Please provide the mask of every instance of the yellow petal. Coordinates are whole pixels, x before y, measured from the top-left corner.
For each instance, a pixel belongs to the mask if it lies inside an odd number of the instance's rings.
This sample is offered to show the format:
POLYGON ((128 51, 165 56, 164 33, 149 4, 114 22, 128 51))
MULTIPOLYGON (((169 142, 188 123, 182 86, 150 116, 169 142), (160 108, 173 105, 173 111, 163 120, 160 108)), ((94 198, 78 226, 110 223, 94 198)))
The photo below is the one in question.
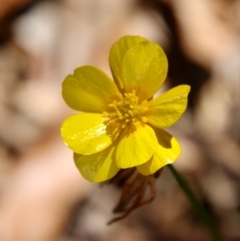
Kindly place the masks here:
POLYGON ((83 177, 89 181, 94 182, 102 182, 107 180, 111 178, 116 175, 119 170, 120 169, 116 166, 116 162, 113 159, 113 153, 115 148, 112 144, 111 146, 104 150, 98 153, 90 155, 82 155, 75 153, 74 154, 74 160, 76 165, 83 177))
POLYGON ((165 80, 168 68, 168 64, 166 56, 164 52, 160 46, 154 43, 150 42, 143 42, 134 46, 127 51, 123 59, 122 66, 122 74, 123 84, 126 92, 132 92, 135 88, 136 94, 140 97, 140 102, 144 100, 148 99, 154 95, 161 86, 165 80))
POLYGON ((112 73, 114 80, 117 85, 119 89, 119 90, 123 90, 123 86, 121 74, 122 61, 126 51, 135 45, 143 41, 147 41, 146 39, 139 36, 125 36, 121 38, 112 46, 112 47, 110 51, 109 60, 109 62, 112 73))
POLYGON ((152 100, 147 103, 147 107, 150 109, 145 114, 145 115, 148 119, 148 123, 149 123, 155 127, 162 128, 166 128, 171 126, 179 119, 186 109, 187 108, 188 98, 188 94, 190 90, 190 86, 186 85, 181 85, 176 87, 169 90, 157 98, 152 100))
POLYGON ((79 154, 87 155, 99 152, 111 145, 113 141, 116 136, 111 133, 103 122, 105 122, 101 114, 92 114, 85 113, 81 114, 73 115, 64 120, 61 129, 61 134, 64 141, 67 146, 75 152, 79 154))
POLYGON ((120 137, 120 139, 116 151, 116 160, 118 168, 128 168, 132 167, 137 166, 148 161, 151 157, 155 151, 158 144, 156 136, 153 130, 150 126, 144 124, 136 123, 135 127, 129 128, 124 130, 120 137))
POLYGON ((95 67, 89 66, 85 66, 75 69, 75 70, 73 75, 68 75, 63 82, 62 87, 62 94, 65 101, 71 108, 81 111, 88 112, 101 112, 105 110, 108 103, 114 99, 118 100, 120 94, 116 86, 112 80, 103 72, 95 67))
POLYGON ((175 138, 170 134, 161 129, 157 129, 155 132, 158 139, 159 146, 158 144, 156 151, 151 159, 147 162, 141 165, 137 166, 137 170, 143 175, 150 175, 154 173, 158 170, 166 165, 174 162, 179 156, 181 152, 181 149, 179 144, 176 138, 175 138))

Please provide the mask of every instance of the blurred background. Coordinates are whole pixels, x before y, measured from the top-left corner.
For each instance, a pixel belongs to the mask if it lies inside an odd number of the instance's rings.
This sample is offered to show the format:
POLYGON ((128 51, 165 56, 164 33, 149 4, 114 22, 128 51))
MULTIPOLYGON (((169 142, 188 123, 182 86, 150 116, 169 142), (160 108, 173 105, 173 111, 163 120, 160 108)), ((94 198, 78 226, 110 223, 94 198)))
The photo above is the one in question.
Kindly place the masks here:
POLYGON ((154 202, 137 210, 126 219, 110 226, 105 225, 114 216, 111 212, 119 198, 120 190, 112 186, 91 184, 82 178, 75 167, 72 158, 72 153, 62 142, 59 131, 62 120, 74 112, 66 106, 61 97, 61 84, 66 75, 73 72, 76 67, 87 64, 97 66, 110 74, 108 62, 108 54, 112 44, 122 36, 126 34, 143 36, 162 45, 169 59, 169 74, 165 89, 181 84, 189 84, 192 88, 189 99, 189 108, 179 122, 170 130, 180 141, 183 151, 175 166, 187 179, 225 236, 227 241, 240 241, 240 64, 240 0, 68 0, 0 0, 0 241, 121 241, 126 240, 137 241, 154 240, 169 241, 207 241, 211 239, 205 228, 199 220, 188 201, 166 167, 157 182, 157 196, 154 202))

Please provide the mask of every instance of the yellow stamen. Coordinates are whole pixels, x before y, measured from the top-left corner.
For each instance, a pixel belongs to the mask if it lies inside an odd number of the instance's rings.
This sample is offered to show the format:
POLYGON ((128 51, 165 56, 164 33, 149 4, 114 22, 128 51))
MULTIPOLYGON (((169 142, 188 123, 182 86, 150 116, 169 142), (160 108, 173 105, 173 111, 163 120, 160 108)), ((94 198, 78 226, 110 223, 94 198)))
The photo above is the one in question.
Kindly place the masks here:
POLYGON ((140 104, 139 103, 138 98, 135 94, 135 90, 131 93, 124 93, 124 94, 120 101, 113 101, 112 103, 108 104, 109 110, 108 112, 103 112, 103 116, 109 118, 108 123, 117 123, 119 124, 116 124, 121 126, 121 128, 126 128, 127 125, 131 123, 133 124, 139 121, 144 122, 142 123, 147 123, 148 119, 144 116, 144 112, 148 110, 148 108, 144 105, 148 102, 146 101, 145 101, 140 104))

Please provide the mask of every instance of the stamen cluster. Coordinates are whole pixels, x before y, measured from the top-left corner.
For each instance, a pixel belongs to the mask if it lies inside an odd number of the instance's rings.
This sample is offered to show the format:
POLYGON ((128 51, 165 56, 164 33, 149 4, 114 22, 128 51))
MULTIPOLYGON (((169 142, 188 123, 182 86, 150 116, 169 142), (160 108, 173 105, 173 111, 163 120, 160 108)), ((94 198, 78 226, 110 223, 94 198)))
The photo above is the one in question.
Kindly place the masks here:
POLYGON ((112 101, 114 102, 108 105, 109 109, 109 112, 105 112, 103 113, 105 117, 108 117, 111 123, 121 123, 121 128, 125 128, 127 124, 133 124, 139 121, 146 123, 148 119, 144 116, 144 112, 149 109, 148 108, 143 106, 143 103, 139 104, 139 100, 138 95, 137 97, 134 90, 132 93, 126 93, 122 96, 120 101, 112 101))

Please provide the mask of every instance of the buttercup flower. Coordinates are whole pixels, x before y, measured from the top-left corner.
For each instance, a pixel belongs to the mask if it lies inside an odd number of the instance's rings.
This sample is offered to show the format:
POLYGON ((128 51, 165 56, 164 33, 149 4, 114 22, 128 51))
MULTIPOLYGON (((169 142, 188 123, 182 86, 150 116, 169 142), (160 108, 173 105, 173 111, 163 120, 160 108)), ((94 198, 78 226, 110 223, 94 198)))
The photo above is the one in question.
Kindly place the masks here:
POLYGON ((103 182, 115 176, 119 170, 135 167, 139 173, 145 176, 153 174, 164 166, 175 161, 179 157, 181 150, 177 139, 164 130, 174 124, 184 112, 187 106, 187 97, 191 87, 187 85, 181 85, 171 89, 153 100, 153 96, 163 84, 167 74, 168 64, 165 53, 159 45, 139 36, 124 36, 114 44, 110 52, 109 61, 114 81, 106 74, 99 69, 91 66, 85 66, 77 68, 72 75, 68 75, 64 80, 62 94, 65 101, 73 109, 84 112, 70 116, 63 123, 61 129, 62 138, 68 147, 74 151, 74 160, 83 177, 92 182, 103 182))

